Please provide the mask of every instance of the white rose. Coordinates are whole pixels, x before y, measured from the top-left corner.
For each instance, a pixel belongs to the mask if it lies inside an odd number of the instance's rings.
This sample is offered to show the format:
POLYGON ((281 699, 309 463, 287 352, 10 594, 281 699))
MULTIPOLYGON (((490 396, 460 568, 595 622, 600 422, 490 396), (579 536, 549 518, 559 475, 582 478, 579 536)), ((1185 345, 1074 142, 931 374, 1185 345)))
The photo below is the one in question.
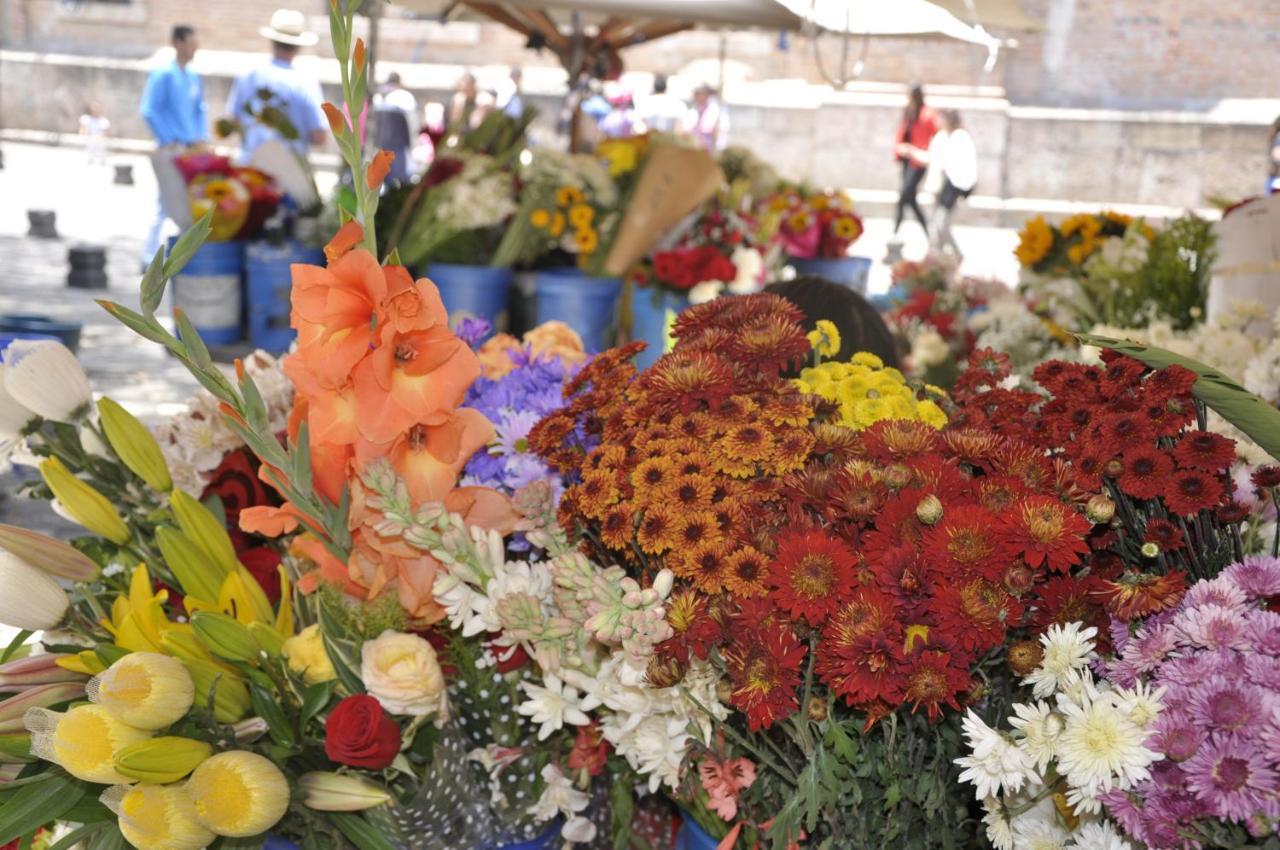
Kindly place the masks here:
POLYGON ((445 702, 445 689, 443 675, 434 649, 427 641, 417 636, 387 630, 376 639, 365 643, 362 648, 361 678, 369 694, 375 697, 388 712, 401 715, 422 716, 434 713, 444 714, 445 702))
POLYGON ((715 280, 701 282, 697 284, 689 290, 688 297, 691 304, 695 305, 710 302, 719 296, 724 288, 723 282, 715 280))

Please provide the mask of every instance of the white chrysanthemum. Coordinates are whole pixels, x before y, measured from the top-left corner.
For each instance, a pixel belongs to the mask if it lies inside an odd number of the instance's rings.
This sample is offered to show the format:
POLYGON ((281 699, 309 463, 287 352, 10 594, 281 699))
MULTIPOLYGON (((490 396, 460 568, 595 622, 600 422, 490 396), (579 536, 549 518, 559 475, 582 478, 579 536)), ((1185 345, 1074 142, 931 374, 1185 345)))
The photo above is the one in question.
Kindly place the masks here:
POLYGON ((996 850, 1014 850, 1014 837, 1011 824, 1005 812, 1003 805, 997 797, 986 797, 981 801, 985 812, 982 820, 986 830, 986 836, 996 850))
POLYGON ((1057 769, 1069 783, 1086 795, 1095 796, 1114 787, 1126 789, 1150 776, 1149 765, 1162 756, 1144 746, 1146 733, 1117 703, 1117 695, 1113 692, 1087 697, 1078 704, 1061 700, 1059 707, 1066 724, 1058 742, 1057 769))
POLYGON ((1038 808, 1025 815, 1015 818, 1012 824, 1014 839, 1014 846, 1019 850, 1064 850, 1070 838, 1070 833, 1060 824, 1056 811, 1044 812, 1038 808))
POLYGON ((1162 686, 1153 691, 1148 683, 1138 682, 1132 689, 1116 688, 1115 698, 1119 706, 1140 728, 1147 729, 1165 707, 1161 701, 1166 689, 1162 686))
POLYGON ((543 677, 544 686, 525 681, 519 684, 529 697, 517 707, 518 713, 530 717, 535 724, 540 724, 538 739, 545 740, 554 732, 567 725, 584 726, 590 724, 590 719, 581 709, 577 690, 564 684, 558 676, 548 674, 543 677))
POLYGON ((1048 697, 1066 685, 1079 681, 1080 673, 1094 656, 1094 638, 1098 632, 1095 627, 1083 628, 1081 623, 1074 622, 1064 625, 1054 624, 1041 636, 1040 641, 1044 649, 1044 657, 1039 667, 1023 679, 1023 684, 1033 686, 1033 693, 1038 698, 1048 697))
POLYGON ((1073 842, 1068 846, 1074 850, 1134 850, 1134 845, 1121 835, 1109 821, 1100 821, 1082 824, 1078 831, 1073 835, 1073 842))
POLYGON ((999 795, 1002 789, 1015 793, 1026 783, 1036 781, 1033 764, 1027 755, 1004 735, 988 726, 970 708, 962 724, 972 755, 956 759, 955 763, 964 769, 959 777, 962 782, 970 782, 975 785, 978 798, 999 795))
POLYGON ((951 350, 942 336, 932 329, 926 328, 913 337, 910 356, 913 363, 918 367, 935 366, 947 360, 951 355, 951 350))
POLYGON ((1034 764, 1039 772, 1043 773, 1051 761, 1056 757, 1057 741, 1063 729, 1062 719, 1048 704, 1042 701, 1014 704, 1012 708, 1016 716, 1009 718, 1009 723, 1020 737, 1016 737, 1017 744, 1034 764))

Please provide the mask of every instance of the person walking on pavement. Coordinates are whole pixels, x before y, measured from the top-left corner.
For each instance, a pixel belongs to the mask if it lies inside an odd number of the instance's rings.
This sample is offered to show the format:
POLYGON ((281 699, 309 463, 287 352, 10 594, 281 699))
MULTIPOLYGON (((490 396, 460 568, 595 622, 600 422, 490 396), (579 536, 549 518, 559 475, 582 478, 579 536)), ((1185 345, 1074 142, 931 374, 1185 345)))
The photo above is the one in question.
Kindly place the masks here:
MULTIPOLYGON (((150 72, 144 89, 139 110, 156 140, 159 156, 174 156, 184 148, 208 141, 208 125, 202 78, 190 66, 199 47, 195 29, 187 24, 172 27, 171 42, 175 54, 172 62, 150 72)), ((156 213, 144 246, 143 265, 147 265, 158 250, 163 229, 168 217, 162 203, 158 200, 156 213)))
POLYGON ((961 199, 968 198, 976 185, 977 175, 976 148, 972 136, 962 125, 961 117, 957 110, 948 109, 939 112, 939 128, 926 152, 911 147, 911 155, 926 162, 928 169, 926 184, 936 199, 934 214, 934 232, 929 247, 941 253, 951 250, 959 261, 964 257, 951 229, 955 208, 961 199))
POLYGON ((703 149, 712 154, 717 154, 726 147, 729 127, 727 110, 721 99, 709 84, 702 84, 695 89, 692 110, 688 113, 689 131, 703 149))
POLYGON ((927 150, 938 127, 933 110, 925 105, 923 88, 918 84, 911 87, 908 102, 898 128, 894 150, 895 161, 901 164, 901 181, 893 234, 895 238, 909 207, 928 237, 928 229, 926 219, 917 199, 917 193, 926 172, 926 164, 921 154, 927 150))
POLYGON ((306 30, 304 14, 296 10, 279 9, 272 16, 269 26, 260 28, 259 32, 271 42, 272 60, 241 75, 233 85, 227 106, 228 119, 240 128, 243 161, 247 161, 258 147, 270 139, 280 139, 304 159, 311 148, 324 145, 328 135, 328 123, 322 109, 323 97, 319 80, 296 68, 293 63, 302 48, 316 45, 319 40, 317 35, 306 30), (293 133, 282 133, 276 116, 282 117, 292 127, 293 133))
POLYGON ((522 88, 522 68, 514 65, 510 70, 509 79, 499 93, 499 107, 503 114, 512 119, 519 120, 523 117, 525 109, 522 88))
POLYGON ((664 133, 671 133, 676 131, 687 112, 688 108, 681 100, 668 93, 668 77, 664 74, 659 74, 654 77, 652 93, 640 100, 637 106, 640 119, 648 130, 664 133))

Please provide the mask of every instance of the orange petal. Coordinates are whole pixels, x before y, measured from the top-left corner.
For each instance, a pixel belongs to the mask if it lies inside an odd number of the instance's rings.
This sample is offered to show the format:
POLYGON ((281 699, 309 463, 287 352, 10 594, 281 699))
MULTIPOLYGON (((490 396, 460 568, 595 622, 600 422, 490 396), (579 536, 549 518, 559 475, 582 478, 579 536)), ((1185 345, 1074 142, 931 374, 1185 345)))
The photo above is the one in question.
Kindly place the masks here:
POLYGON ((352 446, 317 443, 313 443, 311 447, 312 474, 315 490, 333 504, 340 504, 342 493, 346 486, 350 462, 354 454, 352 446))
POLYGON ((441 565, 433 558, 426 556, 418 558, 398 560, 397 592, 401 606, 415 623, 428 624, 441 620, 446 612, 434 601, 433 586, 441 565))
POLYGON ((398 437, 416 423, 418 418, 413 412, 398 403, 389 392, 381 387, 377 379, 376 368, 377 362, 373 356, 358 364, 354 372, 353 379, 356 421, 361 436, 364 440, 375 443, 388 443, 398 437))
POLYGON ((299 527, 297 512, 287 505, 285 507, 255 506, 242 509, 239 516, 239 524, 242 531, 273 538, 289 534, 299 527))
MULTIPOLYGON (((362 242, 364 236, 363 229, 360 224, 353 220, 344 224, 325 247, 324 251, 327 262, 332 264, 362 242)), ((339 125, 334 132, 340 132, 345 123, 340 112, 330 104, 325 103, 325 110, 332 126, 334 122, 333 114, 337 113, 339 125)))
MULTIPOLYGON (((346 128, 346 123, 343 114, 337 107, 330 103, 324 102, 322 107, 332 131, 335 135, 339 135, 343 133, 346 128)), ((328 247, 325 252, 328 253, 328 247)))
POLYGON ((311 442, 339 445, 351 445, 358 437, 354 389, 349 385, 339 390, 323 390, 310 398, 308 420, 311 442))
POLYGON ((504 537, 513 532, 521 517, 514 509, 511 499, 504 494, 488 487, 469 486, 456 488, 446 495, 444 502, 445 508, 452 513, 459 513, 468 525, 496 531, 504 537))
POLYGON ((391 165, 395 158, 395 153, 381 149, 373 158, 367 169, 366 177, 367 187, 372 190, 380 187, 389 173, 391 165))

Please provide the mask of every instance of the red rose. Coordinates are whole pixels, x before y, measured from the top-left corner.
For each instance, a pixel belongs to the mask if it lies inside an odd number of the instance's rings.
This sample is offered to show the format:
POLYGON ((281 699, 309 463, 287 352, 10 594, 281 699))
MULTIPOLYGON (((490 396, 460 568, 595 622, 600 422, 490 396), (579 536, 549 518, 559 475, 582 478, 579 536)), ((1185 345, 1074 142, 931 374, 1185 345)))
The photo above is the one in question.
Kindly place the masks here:
POLYGON ((342 700, 330 714, 326 722, 325 753, 332 761, 349 766, 378 770, 389 766, 401 749, 401 736, 399 726, 386 712, 374 697, 366 695, 353 695, 342 700))

